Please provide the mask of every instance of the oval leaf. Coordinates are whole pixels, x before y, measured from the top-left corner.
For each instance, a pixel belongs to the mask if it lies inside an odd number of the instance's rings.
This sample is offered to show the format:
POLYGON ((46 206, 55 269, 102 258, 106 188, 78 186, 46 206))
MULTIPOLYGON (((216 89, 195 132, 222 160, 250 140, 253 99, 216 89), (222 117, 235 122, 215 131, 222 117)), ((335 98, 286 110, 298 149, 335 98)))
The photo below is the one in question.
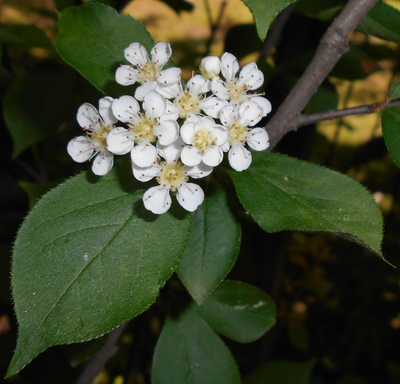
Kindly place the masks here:
POLYGON ((15 374, 39 353, 52 345, 84 341, 100 336, 147 309, 155 300, 161 287, 177 267, 190 230, 190 215, 180 218, 168 213, 157 217, 143 208, 142 199, 143 192, 134 181, 129 165, 125 173, 114 171, 100 179, 84 173, 70 179, 44 196, 27 217, 19 232, 15 243, 12 266, 12 289, 19 326, 19 336, 16 350, 7 375, 15 374))
POLYGON ((140 42, 150 51, 155 43, 141 22, 127 15, 119 15, 116 10, 106 5, 95 2, 91 2, 84 5, 65 9, 60 15, 58 23, 59 32, 56 39, 56 47, 61 57, 78 71, 97 88, 105 94, 115 97, 130 93, 129 88, 119 85, 115 80, 115 71, 120 64, 125 63, 124 50, 133 42, 140 42))
POLYGON ((270 25, 274 18, 284 9, 288 6, 297 0, 276 0, 272 1, 258 0, 244 0, 245 3, 249 8, 253 14, 257 29, 258 35, 263 42, 267 34, 270 25))
POLYGON ((393 41, 399 43, 400 41, 400 26, 399 21, 400 15, 400 11, 382 2, 378 2, 369 12, 365 18, 358 24, 357 29, 363 33, 371 35, 387 40, 393 41))
POLYGON ((382 112, 382 130, 386 146, 390 155, 397 166, 400 167, 400 129, 399 131, 400 123, 400 107, 393 107, 382 112))
POLYGON ((206 201, 193 213, 192 228, 187 245, 177 272, 181 280, 195 301, 199 304, 218 286, 232 268, 236 261, 240 246, 241 232, 240 224, 238 220, 232 212, 229 205, 227 193, 221 185, 215 182, 211 182, 206 189, 206 201))
POLYGON ((36 144, 46 138, 57 130, 63 121, 71 106, 75 96, 76 74, 73 70, 64 64, 53 62, 45 62, 34 67, 28 72, 15 80, 8 90, 5 97, 4 104, 4 118, 7 126, 13 138, 14 146, 12 157, 15 158, 28 147, 36 144))
POLYGON ((390 88, 389 99, 390 100, 394 100, 400 98, 400 79, 398 79, 395 83, 391 84, 390 88))
POLYGON ((279 154, 258 152, 253 154, 253 163, 247 171, 240 174, 230 169, 229 173, 235 185, 239 199, 245 208, 259 225, 267 232, 274 232, 284 230, 317 231, 332 232, 362 244, 381 256, 381 244, 383 233, 382 217, 371 194, 360 184, 347 176, 320 166, 279 154))
POLYGON ((230 338, 239 342, 246 343, 254 341, 258 339, 274 325, 276 321, 276 311, 275 306, 271 298, 265 293, 259 289, 251 285, 242 282, 225 280, 219 286, 204 302, 201 306, 196 306, 197 313, 216 331, 230 338))
POLYGON ((152 368, 152 384, 205 383, 232 384, 241 383, 239 372, 235 362, 229 350, 221 340, 202 318, 195 313, 191 305, 176 318, 167 317, 155 350, 152 368))

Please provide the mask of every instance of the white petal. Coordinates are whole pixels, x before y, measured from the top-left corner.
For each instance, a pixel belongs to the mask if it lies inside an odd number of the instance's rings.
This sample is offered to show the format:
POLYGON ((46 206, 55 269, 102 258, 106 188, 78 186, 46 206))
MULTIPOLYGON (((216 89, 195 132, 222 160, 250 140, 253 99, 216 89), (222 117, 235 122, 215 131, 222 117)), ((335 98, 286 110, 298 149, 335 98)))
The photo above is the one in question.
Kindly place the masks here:
POLYGON ((271 104, 267 98, 260 96, 253 96, 249 99, 254 102, 255 102, 262 108, 263 112, 263 116, 265 116, 269 113, 271 112, 272 108, 271 104))
POLYGON ((114 155, 108 151, 106 150, 101 150, 94 159, 93 161, 92 168, 93 173, 99 176, 103 176, 107 174, 112 168, 114 161, 114 155))
POLYGON ((181 127, 180 131, 180 135, 183 141, 187 144, 192 144, 195 134, 195 125, 196 123, 190 121, 188 122, 186 121, 181 127))
POLYGON ((107 137, 107 150, 116 155, 123 155, 130 152, 134 145, 134 137, 133 133, 122 127, 118 127, 112 130, 111 130, 107 137))
POLYGON ((207 56, 209 57, 204 57, 201 61, 200 66, 200 70, 204 77, 211 79, 212 78, 219 75, 221 68, 221 62, 219 58, 215 56, 207 56))
POLYGON ((227 81, 230 81, 234 79, 236 74, 237 73, 239 69, 239 65, 238 61, 235 56, 227 52, 222 55, 221 60, 221 72, 227 81))
POLYGON ((159 84, 164 86, 173 84, 179 82, 181 75, 181 69, 177 67, 172 67, 167 69, 166 69, 158 73, 157 80, 159 84))
POLYGON ((243 127, 249 126, 253 126, 259 122, 262 119, 263 115, 263 111, 261 107, 255 102, 251 101, 244 101, 239 107, 240 122, 243 127))
POLYGON ((124 54, 126 59, 131 63, 136 66, 146 64, 148 56, 146 48, 141 44, 137 42, 134 42, 128 47, 124 50, 124 54))
POLYGON ((94 128, 98 125, 99 118, 99 114, 97 109, 91 104, 89 103, 83 103, 79 108, 77 114, 77 120, 80 126, 85 129, 94 128))
POLYGON ((251 62, 244 66, 240 72, 238 81, 237 82, 238 85, 242 85, 246 84, 248 88, 248 89, 252 90, 261 87, 264 81, 264 77, 263 73, 259 70, 256 64, 257 63, 251 62))
POLYGON ((185 174, 191 177, 196 179, 206 177, 212 173, 213 169, 213 167, 208 166, 202 162, 201 161, 198 165, 190 167, 189 166, 185 166, 185 174))
POLYGON ((223 152, 228 152, 230 148, 230 145, 228 141, 221 146, 219 147, 221 148, 223 152))
POLYGON ((249 167, 252 161, 252 156, 251 154, 243 145, 239 144, 234 144, 231 148, 228 154, 228 159, 231 166, 231 167, 237 171, 241 172, 249 167))
POLYGON ((143 100, 142 107, 147 117, 154 119, 159 119, 165 113, 166 105, 165 98, 161 95, 155 91, 149 91, 145 96, 143 100))
POLYGON ((215 125, 209 128, 210 134, 213 139, 213 140, 217 139, 215 143, 218 146, 220 146, 227 142, 229 135, 227 128, 221 125, 217 124, 215 124, 215 125))
POLYGON ((199 205, 201 205, 204 200, 204 193, 200 186, 192 183, 182 183, 182 185, 178 188, 177 199, 179 203, 182 207, 188 211, 192 212, 196 210, 199 205))
POLYGON ((135 95, 136 100, 142 101, 148 92, 156 89, 157 85, 157 82, 155 81, 148 81, 143 83, 136 89, 134 96, 135 95))
POLYGON ((199 75, 195 75, 188 81, 187 86, 191 94, 195 96, 199 95, 203 93, 207 93, 211 88, 211 84, 210 80, 204 78, 203 76, 199 75))
POLYGON ((158 138, 158 142, 162 145, 169 145, 176 141, 179 136, 179 126, 177 122, 173 120, 169 120, 171 121, 164 121, 157 125, 154 129, 154 133, 157 137, 158 138))
POLYGON ((261 128, 254 128, 249 131, 246 136, 246 141, 247 143, 253 150, 260 151, 267 149, 269 146, 269 138, 268 134, 265 129, 261 128))
POLYGON ((213 117, 214 118, 219 118, 222 108, 228 105, 228 101, 220 98, 218 97, 213 97, 213 96, 202 100, 199 104, 200 108, 209 116, 213 117))
POLYGON ((160 169, 160 167, 158 163, 153 163, 152 166, 145 168, 139 167, 133 164, 132 165, 132 169, 134 177, 138 180, 142 182, 146 182, 159 175, 160 169))
POLYGON ((182 87, 180 81, 177 82, 169 85, 162 85, 158 83, 157 84, 156 91, 166 98, 171 99, 176 97, 183 93, 182 87))
POLYGON ((182 149, 181 156, 181 160, 185 165, 190 166, 195 166, 197 165, 201 162, 202 158, 202 152, 198 149, 196 147, 190 146, 186 146, 182 149))
POLYGON ((165 159, 167 163, 171 163, 176 162, 179 158, 182 150, 184 146, 185 146, 183 141, 178 136, 178 139, 173 143, 169 145, 164 146, 157 142, 157 146, 158 154, 165 159))
POLYGON ((211 81, 211 89, 214 94, 218 97, 228 100, 229 98, 229 92, 225 85, 223 80, 222 79, 218 77, 214 77, 211 81))
POLYGON ((87 137, 83 136, 78 136, 68 142, 67 149, 68 153, 75 162, 81 163, 89 160, 93 153, 93 149, 91 141, 87 137))
POLYGON ((144 140, 132 148, 131 155, 132 162, 136 165, 140 167, 145 167, 143 168, 149 167, 156 161, 157 157, 157 149, 148 141, 144 140))
POLYGON ((152 62, 160 68, 164 66, 168 61, 172 54, 172 49, 169 43, 163 42, 158 42, 153 48, 151 52, 152 58, 152 62))
POLYGON ((139 104, 136 99, 131 96, 126 95, 119 98, 120 99, 115 99, 112 105, 112 111, 115 117, 122 122, 126 123, 129 122, 133 123, 138 120, 138 113, 140 109, 139 104))
POLYGON ((139 77, 139 71, 135 69, 128 65, 121 65, 116 71, 115 77, 117 82, 118 83, 122 85, 127 86, 134 84, 138 81, 139 77))
POLYGON ((228 127, 232 126, 235 122, 238 116, 238 108, 231 104, 229 104, 223 108, 222 109, 220 113, 220 120, 222 124, 226 127, 228 127))
POLYGON ((168 100, 164 100, 166 101, 166 107, 165 112, 163 116, 161 116, 160 122, 168 120, 177 120, 179 116, 180 110, 178 106, 168 100))
POLYGON ((210 147, 209 148, 207 152, 203 153, 202 160, 205 164, 211 167, 214 167, 218 165, 222 162, 223 158, 223 152, 221 148, 219 146, 215 145, 210 147))
POLYGON ((112 109, 112 104, 114 100, 112 97, 104 97, 99 100, 99 112, 106 126, 111 126, 115 124, 118 120, 113 114, 112 109))
POLYGON ((161 185, 150 188, 144 193, 143 198, 143 202, 146 209, 149 210, 155 214, 162 214, 166 212, 170 208, 172 201, 169 193, 169 189, 161 185))

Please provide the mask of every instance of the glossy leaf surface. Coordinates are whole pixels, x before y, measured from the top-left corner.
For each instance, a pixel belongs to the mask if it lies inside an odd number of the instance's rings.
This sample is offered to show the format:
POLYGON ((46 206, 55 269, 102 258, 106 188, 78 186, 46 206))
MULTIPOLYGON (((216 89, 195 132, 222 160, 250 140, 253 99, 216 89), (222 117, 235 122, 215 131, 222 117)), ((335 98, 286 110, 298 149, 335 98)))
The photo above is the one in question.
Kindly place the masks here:
POLYGON ((181 280, 195 301, 199 304, 215 289, 226 276, 235 263, 239 251, 241 235, 241 230, 239 221, 232 212, 228 199, 227 193, 221 185, 215 182, 211 182, 206 189, 206 197, 205 202, 193 213, 192 228, 187 245, 177 272, 181 280))
POLYGON ((235 362, 228 348, 203 319, 189 306, 175 318, 167 317, 155 350, 152 369, 152 384, 202 383, 237 384, 241 382, 239 372, 235 362))
POLYGON ((36 205, 24 222, 19 232, 15 243, 12 266, 12 284, 15 309, 19 325, 19 337, 16 351, 8 371, 9 375, 16 373, 38 354, 52 345, 89 340, 102 335, 147 309, 155 300, 161 287, 177 267, 189 233, 191 216, 174 204, 178 211, 156 216, 144 209, 142 202, 143 187, 134 181, 129 164, 125 164, 126 172, 114 170, 106 176, 100 179, 89 173, 83 173, 70 179, 44 196, 36 205))
POLYGON ((400 123, 400 107, 395 107, 383 111, 382 116, 382 130, 385 142, 390 155, 397 166, 400 167, 400 129, 399 131, 400 123))
POLYGON ((274 325, 276 320, 276 313, 275 306, 271 298, 264 292, 252 285, 237 281, 225 280, 219 286, 204 302, 201 306, 195 306, 196 310, 205 321, 216 331, 236 341, 244 343, 255 341, 274 325))
POLYGON ((66 8, 60 15, 58 23, 59 33, 56 39, 56 48, 63 59, 77 70, 98 89, 109 96, 116 97, 133 92, 129 88, 119 85, 115 80, 115 72, 120 64, 129 64, 124 57, 124 50, 133 42, 140 42, 150 52, 154 42, 142 23, 127 15, 119 15, 116 10, 103 4, 92 2, 82 6, 66 8))
POLYGON ((283 155, 272 153, 259 153, 253 153, 253 162, 246 172, 238 173, 232 170, 229 173, 235 185, 238 196, 245 209, 265 231, 270 232, 285 230, 317 231, 332 232, 362 244, 381 256, 381 242, 383 234, 383 225, 381 215, 371 194, 360 184, 347 176, 320 166, 283 155))

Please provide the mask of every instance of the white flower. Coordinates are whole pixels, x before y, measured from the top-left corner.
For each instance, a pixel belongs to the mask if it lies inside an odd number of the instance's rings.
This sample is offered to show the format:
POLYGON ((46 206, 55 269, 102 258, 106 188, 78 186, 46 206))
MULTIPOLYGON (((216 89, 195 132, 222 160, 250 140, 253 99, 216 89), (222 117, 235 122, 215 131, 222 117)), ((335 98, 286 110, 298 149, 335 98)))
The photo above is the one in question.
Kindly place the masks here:
POLYGON ((179 126, 176 120, 178 117, 178 109, 170 102, 165 100, 163 96, 154 91, 150 91, 145 95, 142 105, 144 112, 141 114, 139 103, 132 96, 123 96, 113 102, 112 106, 112 110, 115 116, 121 121, 128 124, 129 129, 121 128, 117 128, 108 135, 107 142, 109 151, 119 155, 125 154, 130 152, 132 161, 138 166, 143 167, 151 166, 157 158, 157 149, 152 143, 158 142, 163 145, 168 145, 173 143, 179 136, 179 126))
POLYGON ((79 124, 86 132, 86 136, 80 136, 73 139, 68 143, 67 150, 74 161, 81 163, 91 159, 95 157, 92 165, 92 169, 95 174, 101 176, 106 174, 111 170, 114 161, 113 154, 108 151, 107 146, 107 138, 110 132, 114 130, 113 125, 118 121, 112 113, 111 108, 113 98, 109 97, 105 97, 99 100, 99 111, 91 104, 85 103, 79 107, 77 114, 77 120, 79 124))
POLYGON ((215 123, 213 119, 207 116, 201 117, 194 115, 183 124, 180 131, 181 138, 187 145, 182 149, 181 158, 182 162, 189 166, 195 166, 202 162, 211 167, 217 166, 223 160, 223 151, 221 147, 228 141, 228 130, 224 126, 215 123))
POLYGON ((264 75, 258 68, 255 62, 248 63, 239 71, 239 63, 235 56, 226 52, 221 56, 221 72, 225 80, 218 77, 213 77, 211 81, 211 91, 218 97, 224 99, 229 100, 234 104, 239 104, 250 99, 258 103, 263 108, 263 116, 266 116, 271 110, 271 105, 269 101, 261 95, 257 94, 248 94, 248 91, 257 89, 261 87, 264 81, 264 75))
POLYGON ((199 68, 201 73, 205 78, 210 79, 219 75, 221 68, 221 61, 218 57, 214 56, 207 56, 202 59, 199 68))
POLYGON ((147 51, 143 45, 137 42, 133 42, 129 47, 124 50, 125 58, 133 65, 121 65, 116 72, 116 81, 122 85, 131 85, 137 82, 141 84, 135 91, 135 95, 136 99, 142 101, 145 95, 151 90, 155 90, 158 84, 164 85, 168 85, 178 81, 181 74, 181 68, 174 67, 163 70, 162 69, 167 63, 172 53, 171 47, 169 43, 159 42, 155 45, 151 51, 151 61, 149 58, 147 51))
POLYGON ((158 145, 159 154, 166 160, 163 161, 158 160, 149 167, 145 168, 138 167, 133 164, 133 173, 136 179, 144 182, 149 180, 154 177, 160 185, 151 188, 144 193, 143 200, 145 208, 156 214, 163 214, 170 208, 172 201, 169 191, 177 192, 177 199, 180 205, 185 209, 191 212, 195 211, 204 199, 204 193, 200 186, 192 183, 188 183, 188 177, 199 178, 208 176, 212 172, 212 168, 203 164, 195 167, 187 167, 178 160, 183 144, 179 138, 176 142, 168 146, 162 146, 158 145))
POLYGON ((263 112, 262 108, 255 102, 251 98, 251 101, 246 101, 239 105, 231 105, 226 107, 221 110, 221 123, 229 130, 229 138, 223 149, 228 152, 228 159, 231 167, 237 171, 242 171, 248 168, 252 161, 251 153, 245 147, 246 142, 253 150, 260 151, 269 148, 269 138, 265 129, 261 128, 249 128, 249 126, 253 126, 261 120, 263 112))
POLYGON ((210 90, 210 80, 207 79, 200 75, 195 75, 187 82, 185 91, 183 89, 181 81, 167 86, 161 86, 157 88, 157 91, 163 95, 164 97, 174 99, 173 102, 179 109, 179 116, 182 118, 186 118, 194 114, 200 114, 201 110, 211 117, 218 118, 221 109, 228 104, 227 100, 222 99, 214 96, 205 97, 206 93, 210 90))

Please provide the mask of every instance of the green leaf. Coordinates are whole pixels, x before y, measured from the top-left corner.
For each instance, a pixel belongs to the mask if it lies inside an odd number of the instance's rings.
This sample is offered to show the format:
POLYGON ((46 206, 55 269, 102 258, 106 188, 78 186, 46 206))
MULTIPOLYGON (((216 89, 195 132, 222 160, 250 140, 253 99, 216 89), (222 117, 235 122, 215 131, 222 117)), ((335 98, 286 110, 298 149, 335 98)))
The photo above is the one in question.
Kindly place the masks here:
POLYGON ((228 198, 227 193, 221 185, 216 182, 210 182, 206 190, 206 198, 204 203, 194 212, 192 222, 192 228, 187 245, 177 272, 181 280, 191 295, 198 304, 201 304, 205 299, 221 282, 232 268, 236 261, 240 246, 241 232, 240 224, 238 220, 232 212, 228 198))
POLYGON ((315 360, 311 360, 305 363, 297 363, 289 361, 273 361, 264 365, 251 375, 245 382, 245 384, 290 384, 294 383, 299 384, 309 384, 310 382, 311 372, 316 361, 315 360))
POLYGON ((10 44, 20 45, 28 47, 32 47, 41 48, 48 50, 54 50, 54 46, 43 30, 34 25, 29 25, 11 24, 9 25, 5 25, 0 28, 0 42, 10 44))
POLYGON ((343 6, 344 2, 343 0, 322 0, 317 1, 313 0, 299 0, 296 5, 296 11, 302 12, 309 17, 316 18, 325 21, 329 21, 333 19, 341 10, 343 6))
POLYGON ((205 383, 233 384, 241 382, 239 372, 235 362, 229 350, 221 340, 202 318, 194 312, 192 305, 180 313, 177 318, 167 317, 155 350, 152 368, 152 384, 205 383))
POLYGON ((15 242, 12 265, 12 285, 15 310, 19 325, 19 335, 16 351, 8 371, 8 376, 17 373, 38 354, 52 345, 84 341, 103 335, 119 325, 143 312, 154 302, 160 289, 178 266, 190 229, 190 215, 182 216, 182 209, 159 216, 153 215, 143 207, 142 200, 143 191, 133 178, 130 167, 127 163, 125 170, 115 169, 103 178, 84 173, 70 179, 44 196, 36 205, 22 225, 15 242))
POLYGON ((382 130, 386 146, 390 155, 397 166, 400 167, 400 107, 393 107, 382 112, 382 130))
POLYGON ((119 15, 115 9, 100 3, 91 2, 78 7, 67 8, 60 14, 58 25, 59 32, 56 38, 56 47, 61 57, 78 71, 98 89, 105 94, 115 97, 130 93, 131 89, 120 85, 115 81, 115 71, 119 65, 127 63, 124 57, 124 50, 133 42, 141 42, 149 52, 155 43, 141 22, 127 15, 119 15))
POLYGON ((59 182, 36 183, 29 182, 25 181, 22 181, 18 182, 19 186, 25 191, 28 196, 29 202, 29 208, 32 209, 42 195, 43 195, 48 191, 56 186, 59 182))
POLYGON ((4 102, 4 119, 14 141, 14 150, 12 156, 14 159, 27 148, 43 140, 56 131, 65 118, 72 104, 75 94, 76 76, 75 72, 65 65, 61 63, 46 61, 30 69, 27 73, 16 79, 7 91, 4 102))
POLYGON ((344 175, 320 166, 278 154, 253 152, 253 161, 250 168, 241 174, 230 169, 229 173, 235 185, 238 197, 244 207, 259 225, 267 232, 273 232, 285 230, 317 231, 332 232, 350 239, 366 246, 381 256, 381 242, 383 234, 383 225, 381 215, 372 196, 364 187, 354 180, 344 175))
POLYGON ((328 81, 324 81, 318 89, 313 95, 307 104, 305 108, 305 112, 308 113, 316 112, 320 112, 328 110, 337 109, 339 101, 339 97, 335 87, 328 81))
POLYGON ((390 88, 389 97, 389 101, 392 100, 394 100, 400 98, 400 79, 398 79, 395 83, 391 84, 390 88))
POLYGON ((274 304, 271 298, 265 293, 259 289, 251 285, 237 281, 224 280, 219 286, 204 302, 201 306, 196 306, 195 308, 198 314, 216 331, 234 340, 243 343, 253 342, 259 338, 275 324, 276 320, 276 312, 274 304))
POLYGON ((262 0, 244 0, 244 3, 248 6, 254 17, 256 25, 259 38, 264 41, 271 23, 276 16, 284 9, 288 6, 297 0, 272 0, 268 1, 262 0))
POLYGON ((400 43, 400 26, 399 22, 400 16, 400 11, 382 2, 378 2, 369 12, 365 18, 358 24, 357 29, 358 30, 366 34, 372 35, 384 39, 400 43))

